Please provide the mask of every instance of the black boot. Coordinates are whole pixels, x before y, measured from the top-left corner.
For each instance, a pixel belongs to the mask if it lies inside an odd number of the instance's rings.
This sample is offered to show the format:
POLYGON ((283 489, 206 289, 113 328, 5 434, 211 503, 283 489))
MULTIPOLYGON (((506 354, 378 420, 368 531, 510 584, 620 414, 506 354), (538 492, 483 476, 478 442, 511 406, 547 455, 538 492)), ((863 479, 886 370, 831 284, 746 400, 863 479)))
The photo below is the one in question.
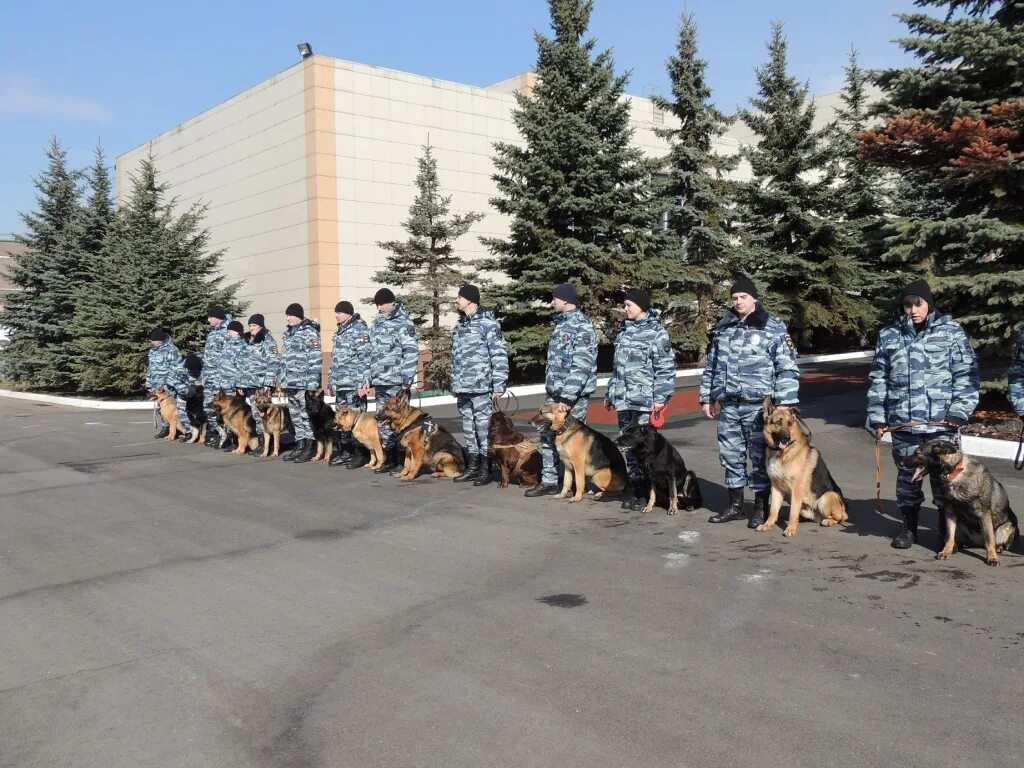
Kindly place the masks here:
POLYGON ((281 461, 293 461, 296 456, 303 449, 303 440, 295 440, 287 451, 281 455, 281 461))
POLYGON ((353 457, 353 450, 351 445, 344 444, 333 454, 329 462, 329 466, 335 467, 340 466, 347 466, 353 457))
POLYGON ((767 515, 767 509, 769 498, 769 491, 759 491, 755 492, 752 510, 748 519, 747 528, 754 529, 761 525, 765 522, 767 515))
POLYGON ((214 448, 220 447, 221 442, 221 438, 219 434, 213 430, 209 430, 203 446, 214 448))
POLYGON ((347 469, 359 469, 366 465, 369 461, 370 456, 369 451, 361 446, 354 446, 350 459, 346 465, 347 469))
POLYGON ((317 450, 317 443, 315 439, 308 438, 303 441, 303 446, 301 450, 297 452, 291 462, 295 464, 305 463, 311 461, 315 455, 317 450))
POLYGON ((492 482, 490 462, 486 456, 480 458, 477 474, 473 484, 476 487, 486 486, 492 482))
POLYGON ((154 435, 154 439, 159 439, 166 438, 169 434, 169 425, 163 425, 158 432, 154 435))
POLYGON ((539 497, 547 495, 557 494, 560 490, 560 486, 557 484, 546 484, 542 482, 534 487, 524 492, 524 496, 530 498, 539 497))
POLYGON ((904 519, 904 528, 892 539, 891 546, 898 549, 909 549, 917 539, 917 533, 919 506, 903 507, 900 509, 904 519))
POLYGON ((455 482, 467 482, 476 480, 481 462, 481 458, 479 454, 470 454, 468 460, 466 467, 463 473, 452 480, 455 482))
POLYGON ((388 474, 400 468, 397 456, 397 448, 394 447, 384 450, 384 463, 380 466, 373 469, 374 474, 388 474))
POLYGON ((737 488, 729 488, 729 505, 727 509, 715 515, 710 516, 707 522, 714 523, 724 523, 743 518, 744 516, 744 487, 737 488))
POLYGON ((233 450, 238 448, 238 440, 237 436, 233 434, 229 434, 227 438, 221 446, 221 450, 225 452, 229 452, 233 450))

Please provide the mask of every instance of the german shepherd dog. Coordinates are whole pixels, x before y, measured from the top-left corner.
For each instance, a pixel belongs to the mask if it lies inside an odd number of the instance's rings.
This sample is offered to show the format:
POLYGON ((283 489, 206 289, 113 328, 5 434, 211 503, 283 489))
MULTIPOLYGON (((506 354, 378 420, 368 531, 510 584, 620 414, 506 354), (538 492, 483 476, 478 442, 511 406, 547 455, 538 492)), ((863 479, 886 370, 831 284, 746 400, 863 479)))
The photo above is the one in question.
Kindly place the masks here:
POLYGON ((764 404, 764 425, 763 432, 766 445, 766 465, 771 484, 771 499, 768 519, 755 529, 759 532, 769 531, 775 528, 784 499, 788 496, 790 507, 788 522, 783 534, 786 538, 795 535, 799 519, 818 520, 821 526, 833 526, 846 521, 848 517, 846 506, 841 490, 829 472, 817 449, 813 448, 798 419, 798 408, 791 406, 774 406, 769 397, 764 404))
POLYGON ((272 395, 270 388, 260 388, 256 393, 253 399, 255 408, 258 412, 263 425, 265 438, 262 456, 266 458, 269 456, 278 457, 280 452, 281 433, 292 429, 290 415, 287 407, 273 404, 272 395), (269 453, 272 441, 274 446, 273 453, 269 453))
POLYGON ((318 389, 314 392, 306 391, 305 396, 305 404, 314 438, 317 444, 316 453, 311 461, 318 462, 322 460, 327 464, 333 453, 333 430, 335 412, 324 402, 324 393, 322 389, 318 389))
POLYGON ((190 387, 186 395, 185 406, 186 413, 193 427, 190 443, 204 443, 207 435, 208 419, 203 404, 204 388, 198 384, 190 387))
POLYGON ((938 474, 943 491, 947 531, 945 546, 936 554, 936 559, 949 559, 957 545, 979 547, 984 545, 987 565, 995 566, 999 565, 999 553, 1012 546, 1019 532, 1017 519, 1009 504, 1005 489, 991 474, 985 466, 962 453, 961 449, 950 440, 936 439, 919 446, 904 462, 905 467, 917 469, 911 480, 919 483, 927 473, 938 474))
POLYGON ((425 463, 432 471, 433 478, 445 477, 453 478, 463 473, 465 466, 465 455, 462 447, 448 431, 436 423, 422 410, 411 406, 406 395, 402 393, 383 404, 376 416, 377 420, 388 422, 397 435, 401 446, 405 449, 404 467, 396 476, 399 480, 414 480, 425 463))
POLYGON ((563 411, 554 403, 546 403, 531 421, 540 431, 549 430, 554 433, 556 449, 564 466, 563 486, 561 492, 553 497, 578 502, 582 500, 588 479, 599 489, 594 498, 622 493, 628 486, 625 459, 612 440, 591 428, 578 419, 563 411), (572 495, 574 481, 576 494, 572 495))
MULTIPOLYGON (((620 448, 634 451, 647 479, 648 503, 640 514, 648 514, 657 505, 666 507, 668 516, 678 514, 680 497, 682 496, 684 507, 689 511, 703 506, 703 499, 695 473, 687 469, 684 460, 672 444, 655 428, 648 424, 636 424, 625 430, 615 442, 620 448)), ((633 489, 639 493, 645 489, 633 489)))
POLYGON ((534 488, 540 481, 542 462, 537 446, 518 431, 507 414, 497 410, 492 413, 489 424, 488 433, 489 452, 502 472, 499 488, 507 488, 511 479, 517 479, 520 486, 524 488, 534 488))
POLYGON ((213 398, 212 403, 219 411, 223 420, 225 430, 237 437, 238 447, 231 452, 236 455, 243 455, 247 450, 255 450, 258 445, 255 422, 250 408, 244 396, 219 391, 213 398))
POLYGON ((357 442, 372 453, 370 461, 366 466, 372 469, 384 463, 384 456, 377 421, 371 414, 342 405, 338 407, 334 417, 334 424, 336 428, 352 433, 357 442))
POLYGON ((169 431, 166 439, 169 443, 175 441, 178 434, 184 434, 184 430, 178 415, 176 397, 174 393, 166 387, 162 386, 149 392, 149 397, 157 402, 162 417, 169 424, 169 431))

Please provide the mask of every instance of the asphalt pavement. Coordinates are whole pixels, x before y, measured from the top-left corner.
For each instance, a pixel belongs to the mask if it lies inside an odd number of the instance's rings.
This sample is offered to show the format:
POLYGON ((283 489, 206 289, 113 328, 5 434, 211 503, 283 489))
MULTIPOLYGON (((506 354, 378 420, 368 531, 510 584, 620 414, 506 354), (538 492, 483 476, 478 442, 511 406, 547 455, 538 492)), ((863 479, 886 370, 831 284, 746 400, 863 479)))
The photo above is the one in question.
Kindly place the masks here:
MULTIPOLYGON (((1000 568, 987 567, 976 550, 935 562, 934 510, 926 509, 921 545, 893 551, 893 468, 887 455, 884 467, 888 517, 875 513, 873 441, 863 430, 862 394, 814 397, 804 408, 816 442, 850 501, 851 523, 833 530, 802 523, 796 538, 750 532, 743 523, 710 526, 707 509, 678 515, 622 513, 617 502, 524 499, 518 489, 476 488, 425 477, 408 484, 367 472, 233 456, 203 447, 155 441, 147 412, 88 411, 0 399, 0 766, 79 767, 537 766, 811 767, 1024 765, 1021 705, 1024 555, 1007 552, 1000 568)), ((725 502, 712 422, 686 418, 666 431, 699 476, 709 509, 725 502)), ((1024 512, 1024 482, 1007 462, 985 461, 1006 486, 1016 510, 1024 512)), ((431 411, 448 420, 451 407, 431 411)))

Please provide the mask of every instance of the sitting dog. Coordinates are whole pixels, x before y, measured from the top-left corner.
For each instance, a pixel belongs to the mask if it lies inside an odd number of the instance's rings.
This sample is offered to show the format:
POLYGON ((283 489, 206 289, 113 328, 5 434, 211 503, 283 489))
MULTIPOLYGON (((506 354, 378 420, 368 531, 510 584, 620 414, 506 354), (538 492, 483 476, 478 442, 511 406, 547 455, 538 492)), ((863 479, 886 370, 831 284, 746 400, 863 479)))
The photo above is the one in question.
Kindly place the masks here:
POLYGON ((565 412, 555 403, 546 403, 531 421, 541 431, 549 430, 554 433, 556 449, 564 466, 563 486, 561 492, 553 497, 559 499, 570 498, 570 502, 578 502, 582 500, 588 479, 599 489, 594 498, 622 493, 628 485, 625 460, 611 439, 594 430, 578 419, 565 412), (574 482, 575 494, 571 495, 574 482))
POLYGON ((377 421, 374 416, 364 411, 353 409, 346 405, 340 405, 335 413, 334 424, 336 428, 351 433, 357 442, 371 453, 371 457, 367 467, 373 469, 384 463, 384 454, 379 432, 377 421))
POLYGON ((203 404, 204 388, 200 385, 189 386, 185 399, 185 410, 193 429, 189 443, 204 443, 207 435, 208 419, 203 404))
POLYGON ((164 386, 149 391, 149 397, 157 402, 161 415, 170 427, 166 438, 167 442, 173 442, 179 434, 184 434, 184 430, 178 415, 176 397, 175 392, 164 386))
POLYGON ((846 506, 841 490, 829 472, 817 449, 813 448, 798 419, 798 408, 791 406, 775 406, 769 397, 764 403, 764 425, 763 432, 766 445, 766 465, 771 484, 771 499, 768 519, 755 529, 759 532, 769 531, 775 528, 784 499, 788 496, 790 507, 788 522, 783 534, 788 537, 795 535, 799 519, 818 520, 821 526, 832 526, 846 521, 848 517, 846 506))
POLYGON ((315 392, 305 391, 306 410, 309 415, 311 429, 317 446, 312 462, 322 461, 328 463, 333 453, 333 433, 335 412, 324 402, 324 391, 318 388, 315 392))
POLYGON ((938 474, 943 489, 947 534, 945 545, 936 555, 937 559, 949 559, 957 544, 976 547, 985 546, 987 565, 995 566, 999 565, 999 553, 1012 546, 1019 532, 1017 518, 1010 507, 1006 491, 983 464, 963 454, 960 448, 949 440, 935 439, 922 444, 904 462, 905 466, 916 469, 912 480, 919 483, 927 473, 938 474))
POLYGON ((414 480, 425 463, 431 469, 433 478, 445 477, 453 478, 463 473, 465 466, 465 457, 463 448, 448 431, 432 420, 430 416, 420 409, 411 406, 406 395, 402 393, 384 403, 376 415, 377 421, 387 421, 398 438, 399 443, 405 450, 403 469, 394 476, 401 480, 414 480))
MULTIPOLYGON (((640 514, 646 514, 652 511, 656 504, 667 507, 667 514, 674 515, 678 513, 680 496, 682 496, 684 506, 688 511, 701 507, 703 500, 695 473, 688 470, 681 455, 657 429, 648 424, 638 424, 627 428, 614 443, 626 450, 633 450, 647 480, 648 502, 640 514)), ((633 489, 638 492, 644 489, 633 489)))
POLYGON ((236 455, 244 455, 247 450, 256 450, 259 441, 256 435, 256 428, 250 407, 243 396, 219 391, 213 398, 212 403, 219 411, 222 417, 225 430, 237 438, 238 446, 231 452, 236 455))
POLYGON ((266 458, 271 455, 275 458, 279 456, 280 450, 281 434, 292 429, 289 411, 285 406, 275 405, 272 401, 272 396, 270 388, 261 388, 256 393, 253 399, 255 408, 258 412, 263 425, 265 438, 262 456, 266 458), (272 455, 270 451, 271 441, 274 446, 272 455))
POLYGON ((517 479, 521 488, 534 488, 540 481, 542 462, 537 446, 528 440, 518 431, 509 417, 501 411, 494 411, 490 419, 488 433, 489 452, 501 471, 500 489, 508 487, 510 479, 517 479))

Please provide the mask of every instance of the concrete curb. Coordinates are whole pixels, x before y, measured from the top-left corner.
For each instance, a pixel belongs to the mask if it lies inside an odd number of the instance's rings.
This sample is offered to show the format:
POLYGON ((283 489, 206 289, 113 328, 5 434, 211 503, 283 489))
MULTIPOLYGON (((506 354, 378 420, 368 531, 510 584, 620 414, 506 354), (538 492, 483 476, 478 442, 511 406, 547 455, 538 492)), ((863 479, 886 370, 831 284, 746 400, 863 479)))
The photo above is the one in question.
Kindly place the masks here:
MULTIPOLYGON (((1019 442, 1015 440, 1005 440, 968 435, 962 435, 961 440, 962 449, 965 454, 976 457, 991 458, 1013 461, 1016 457, 1019 442)), ((882 442, 892 443, 891 434, 887 434, 882 438, 882 442)))
MULTIPOLYGON (((154 406, 153 401, 108 401, 5 390, 0 390, 0 397, 4 397, 80 408, 106 410, 152 410, 154 406)), ((827 355, 810 356, 797 360, 800 366, 823 363, 873 359, 873 351, 860 351, 856 352, 827 355)), ((545 394, 544 384, 513 386, 509 391, 518 398, 545 394)), ((429 406, 455 404, 457 399, 449 394, 420 399, 413 398, 417 406, 429 406)), ((704 368, 679 369, 675 373, 676 379, 686 379, 700 377, 703 373, 704 368)), ((598 378, 598 387, 608 386, 609 376, 598 378)), ((374 410, 375 406, 371 402, 369 410, 374 410)))

